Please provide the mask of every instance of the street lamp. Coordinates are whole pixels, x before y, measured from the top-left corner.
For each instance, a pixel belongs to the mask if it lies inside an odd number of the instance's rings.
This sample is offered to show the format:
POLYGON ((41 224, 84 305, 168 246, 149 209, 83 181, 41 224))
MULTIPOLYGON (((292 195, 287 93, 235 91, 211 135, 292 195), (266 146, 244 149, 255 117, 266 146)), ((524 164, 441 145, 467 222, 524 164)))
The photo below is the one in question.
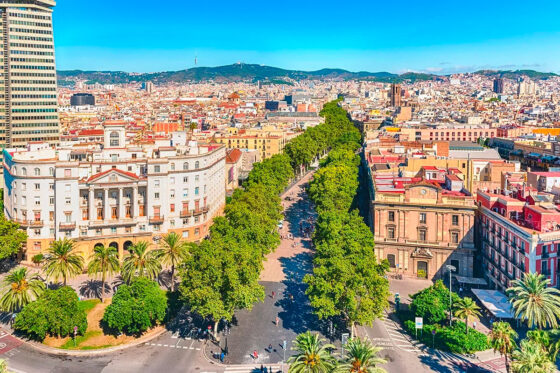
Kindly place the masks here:
POLYGON ((452 265, 446 265, 446 268, 449 272, 449 299, 450 303, 449 312, 449 325, 451 325, 452 319, 452 272, 455 272, 457 268, 452 265))

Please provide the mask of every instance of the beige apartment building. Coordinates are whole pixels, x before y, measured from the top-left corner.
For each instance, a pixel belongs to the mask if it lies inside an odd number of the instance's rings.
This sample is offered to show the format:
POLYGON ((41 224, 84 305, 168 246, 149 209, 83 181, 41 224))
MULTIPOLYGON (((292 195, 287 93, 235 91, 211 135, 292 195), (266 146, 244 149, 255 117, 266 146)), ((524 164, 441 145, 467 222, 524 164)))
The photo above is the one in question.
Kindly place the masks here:
POLYGON ((379 260, 388 259, 392 272, 411 277, 424 277, 431 279, 442 277, 446 273, 445 265, 450 264, 457 268, 456 274, 469 277, 473 275, 474 241, 474 223, 476 206, 473 197, 464 192, 463 183, 457 176, 451 174, 446 176, 444 184, 417 178, 396 177, 385 175, 374 176, 374 197, 371 210, 375 242, 375 252, 379 260))
POLYGON ((223 133, 215 136, 212 140, 218 143, 223 144, 230 149, 237 149, 258 150, 262 159, 270 158, 274 155, 282 152, 286 144, 299 134, 283 129, 279 129, 274 127, 266 127, 261 129, 242 129, 232 128, 228 129, 227 133, 223 133))
POLYGON ((52 18, 52 10, 56 3, 52 0, 15 0, 0 2, 0 35, 2 43, 3 62, 0 83, 3 87, 0 99, 0 147, 23 147, 30 141, 42 141, 54 144, 59 143, 59 124, 56 75, 52 18))

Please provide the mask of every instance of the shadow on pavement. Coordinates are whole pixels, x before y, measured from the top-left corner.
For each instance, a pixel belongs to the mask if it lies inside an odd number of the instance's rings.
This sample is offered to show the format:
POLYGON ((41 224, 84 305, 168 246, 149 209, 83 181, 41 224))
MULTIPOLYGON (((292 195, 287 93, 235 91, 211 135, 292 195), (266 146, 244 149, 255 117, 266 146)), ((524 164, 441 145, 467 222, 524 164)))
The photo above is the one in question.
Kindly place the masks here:
POLYGON ((419 357, 422 363, 430 367, 432 371, 443 373, 455 373, 459 372, 470 373, 491 373, 494 371, 479 366, 465 358, 460 357, 460 356, 442 351, 429 349, 425 349, 426 354, 419 357))

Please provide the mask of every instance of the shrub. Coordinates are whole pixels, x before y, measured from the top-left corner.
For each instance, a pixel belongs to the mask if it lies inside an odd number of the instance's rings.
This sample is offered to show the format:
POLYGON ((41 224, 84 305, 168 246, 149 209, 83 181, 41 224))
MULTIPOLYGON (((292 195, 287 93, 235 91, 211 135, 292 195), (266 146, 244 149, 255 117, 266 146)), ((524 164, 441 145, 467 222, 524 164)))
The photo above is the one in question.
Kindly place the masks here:
MULTIPOLYGON (((412 312, 418 317, 423 317, 425 323, 430 324, 440 323, 448 317, 449 307, 449 291, 440 279, 431 286, 422 290, 411 296, 412 300, 410 307, 412 312)), ((456 293, 452 293, 452 303, 454 304, 459 301, 459 297, 456 293)))
POLYGON ((138 278, 129 285, 121 285, 112 299, 112 303, 107 308, 103 317, 103 321, 111 329, 130 334, 138 334, 143 332, 155 325, 162 322, 165 318, 167 306, 167 297, 165 291, 159 288, 158 284, 154 281, 144 278, 138 278))
POLYGON ((84 334, 87 328, 87 317, 85 312, 80 308, 79 303, 78 296, 72 288, 66 286, 55 290, 46 290, 44 294, 36 301, 29 304, 23 308, 16 318, 14 325, 14 329, 23 333, 32 339, 43 340, 47 334, 60 337, 65 337, 73 334, 75 325, 78 327, 78 334, 84 334))
MULTIPOLYGON (((435 348, 455 353, 471 353, 488 349, 489 347, 486 335, 469 327, 469 333, 465 335, 465 324, 460 321, 455 321, 451 327, 445 326, 441 326, 437 324, 425 324, 422 330, 418 330, 417 335, 417 339, 429 346, 435 343, 435 348), (434 329, 436 332, 435 336, 431 336, 434 329)), ((407 320, 404 324, 407 331, 411 336, 416 336, 415 323, 411 320, 407 320)))

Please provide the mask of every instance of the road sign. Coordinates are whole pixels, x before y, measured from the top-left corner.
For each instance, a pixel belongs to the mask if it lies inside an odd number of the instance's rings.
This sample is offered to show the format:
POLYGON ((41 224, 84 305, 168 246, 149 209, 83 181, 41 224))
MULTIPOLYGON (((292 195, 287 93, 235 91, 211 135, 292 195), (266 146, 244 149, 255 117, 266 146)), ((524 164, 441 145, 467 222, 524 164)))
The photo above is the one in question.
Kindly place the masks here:
POLYGON ((423 318, 421 317, 416 317, 415 320, 415 328, 418 329, 422 329, 423 327, 423 318))

